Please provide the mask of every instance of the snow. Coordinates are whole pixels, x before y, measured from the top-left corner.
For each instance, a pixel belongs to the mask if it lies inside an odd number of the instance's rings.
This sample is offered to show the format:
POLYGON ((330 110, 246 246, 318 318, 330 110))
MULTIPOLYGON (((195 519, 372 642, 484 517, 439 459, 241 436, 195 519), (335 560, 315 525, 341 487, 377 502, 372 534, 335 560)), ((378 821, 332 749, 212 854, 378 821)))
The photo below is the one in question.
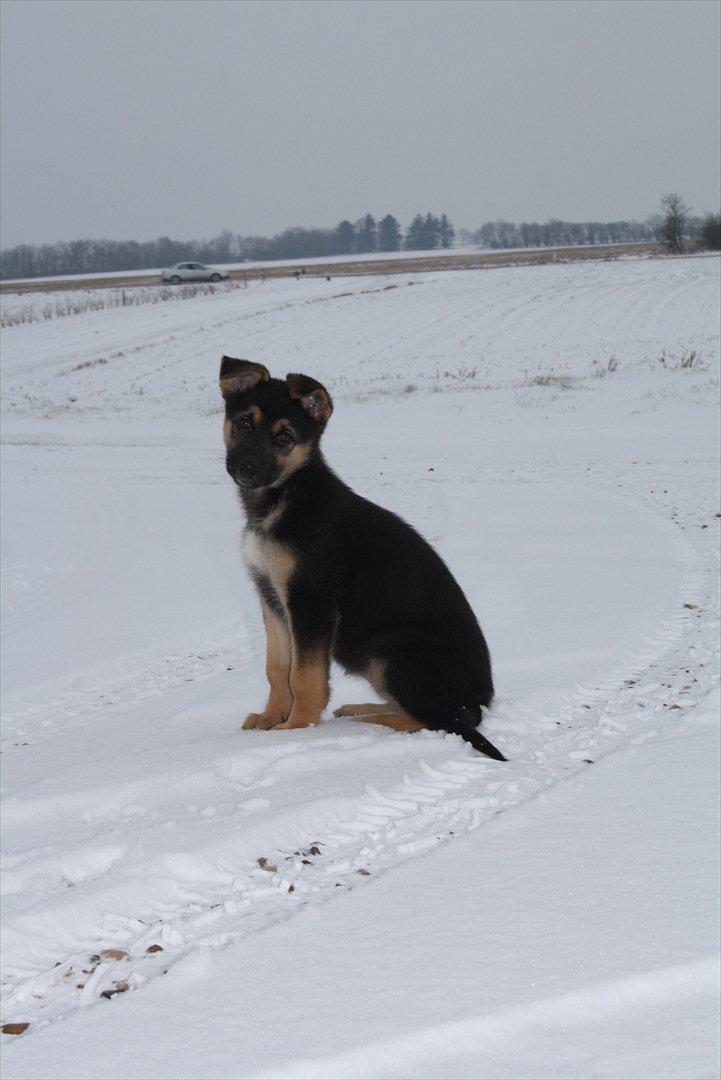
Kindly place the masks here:
MULTIPOLYGON (((30 1022, 26 1035, 3 1037, 4 1073, 13 1077, 580 1077, 711 1077, 718 1074, 718 386, 718 261, 681 259, 582 264, 326 281, 276 281, 175 303, 97 311, 3 331, 4 1022, 30 1022), (357 490, 403 514, 439 548, 469 595, 491 645, 499 697, 484 729, 511 760, 505 766, 479 757, 457 738, 426 732, 411 736, 337 719, 302 732, 239 732, 241 718, 264 698, 262 622, 238 554, 241 515, 223 468, 216 366, 222 352, 259 359, 279 374, 302 369, 327 382, 337 406, 324 440, 329 461, 357 490), (119 982, 130 989, 103 1001, 119 982)), ((369 699, 366 686, 335 671, 332 704, 369 699)))

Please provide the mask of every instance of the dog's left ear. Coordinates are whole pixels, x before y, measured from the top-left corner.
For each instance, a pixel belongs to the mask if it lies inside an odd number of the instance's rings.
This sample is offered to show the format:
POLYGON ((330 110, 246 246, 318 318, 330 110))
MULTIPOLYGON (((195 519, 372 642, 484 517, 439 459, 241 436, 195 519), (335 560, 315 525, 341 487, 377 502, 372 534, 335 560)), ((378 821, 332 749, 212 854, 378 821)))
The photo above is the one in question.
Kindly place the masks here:
POLYGON ((332 401, 328 392, 321 384, 312 378, 304 375, 291 373, 286 376, 286 380, 291 398, 297 401, 316 423, 325 424, 331 416, 333 409, 332 401))

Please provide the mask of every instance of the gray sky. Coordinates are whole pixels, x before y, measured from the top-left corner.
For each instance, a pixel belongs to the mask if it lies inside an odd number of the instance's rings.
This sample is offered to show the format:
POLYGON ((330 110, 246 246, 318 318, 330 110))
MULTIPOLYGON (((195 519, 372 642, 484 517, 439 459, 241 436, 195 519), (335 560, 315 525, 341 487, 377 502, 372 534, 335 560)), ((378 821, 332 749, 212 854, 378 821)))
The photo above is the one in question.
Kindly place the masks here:
POLYGON ((405 226, 415 212, 447 212, 455 224, 473 228, 496 216, 512 220, 644 218, 665 191, 678 190, 697 212, 719 208, 719 3, 704 0, 262 0, 3 0, 2 187, 3 245, 91 237, 148 239, 165 233, 180 239, 232 232, 268 234, 290 225, 334 225, 343 217, 394 212, 405 226))

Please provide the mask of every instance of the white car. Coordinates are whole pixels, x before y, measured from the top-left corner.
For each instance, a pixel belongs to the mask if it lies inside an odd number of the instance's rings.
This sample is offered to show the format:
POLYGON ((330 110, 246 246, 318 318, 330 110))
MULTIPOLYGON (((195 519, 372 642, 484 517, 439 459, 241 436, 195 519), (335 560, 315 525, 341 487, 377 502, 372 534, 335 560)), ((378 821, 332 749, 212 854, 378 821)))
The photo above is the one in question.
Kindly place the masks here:
POLYGON ((227 272, 221 271, 197 262, 183 262, 162 271, 162 281, 174 284, 191 281, 204 281, 217 282, 223 280, 228 280, 229 276, 227 272))

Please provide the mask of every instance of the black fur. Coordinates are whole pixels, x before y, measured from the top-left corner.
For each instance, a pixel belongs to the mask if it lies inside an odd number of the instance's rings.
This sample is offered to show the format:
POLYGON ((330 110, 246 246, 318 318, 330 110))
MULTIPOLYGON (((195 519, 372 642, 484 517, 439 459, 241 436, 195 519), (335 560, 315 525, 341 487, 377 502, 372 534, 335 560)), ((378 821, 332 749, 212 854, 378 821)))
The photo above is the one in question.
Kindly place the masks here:
POLYGON ((484 636, 463 592, 439 555, 413 528, 396 515, 356 494, 327 466, 318 444, 332 406, 328 394, 318 383, 303 376, 288 376, 288 382, 261 376, 255 385, 235 390, 228 373, 246 362, 224 360, 226 421, 232 424, 226 467, 237 485, 247 518, 247 528, 283 546, 296 559, 285 605, 266 576, 254 573, 255 584, 270 610, 291 623, 293 637, 301 654, 328 655, 349 672, 362 675, 380 671, 387 698, 424 727, 459 734, 480 752, 503 762, 504 756, 475 730, 493 697, 491 662, 484 636), (287 473, 288 449, 277 444, 272 429, 286 420, 295 437, 296 454, 305 457, 300 466, 287 473), (250 429, 244 419, 249 413, 263 418, 250 429))

